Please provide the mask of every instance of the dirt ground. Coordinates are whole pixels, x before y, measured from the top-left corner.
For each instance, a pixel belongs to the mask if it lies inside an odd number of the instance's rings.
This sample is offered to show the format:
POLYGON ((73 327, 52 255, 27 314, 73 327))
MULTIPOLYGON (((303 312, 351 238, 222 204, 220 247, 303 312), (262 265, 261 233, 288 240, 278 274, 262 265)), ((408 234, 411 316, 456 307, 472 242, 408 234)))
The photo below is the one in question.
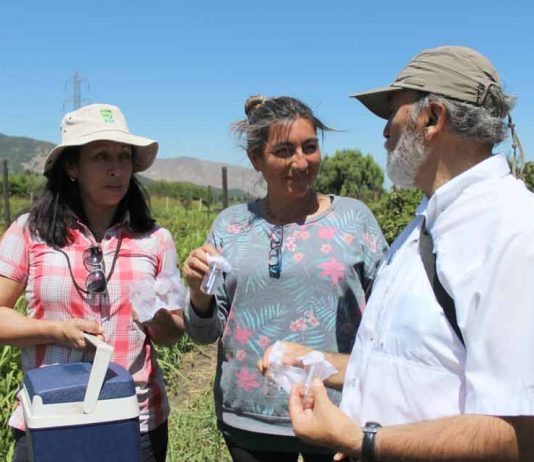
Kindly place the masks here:
POLYGON ((212 383, 215 372, 216 359, 217 355, 217 343, 208 345, 196 346, 184 355, 177 379, 176 393, 171 398, 171 405, 179 408, 187 406, 188 403, 212 388, 212 383))

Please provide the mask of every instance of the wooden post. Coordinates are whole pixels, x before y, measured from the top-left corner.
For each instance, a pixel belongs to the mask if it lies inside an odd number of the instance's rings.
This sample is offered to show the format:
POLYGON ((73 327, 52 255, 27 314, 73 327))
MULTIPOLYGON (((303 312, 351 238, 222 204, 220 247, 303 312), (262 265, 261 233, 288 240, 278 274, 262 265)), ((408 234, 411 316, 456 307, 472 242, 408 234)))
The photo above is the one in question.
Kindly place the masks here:
POLYGON ((3 159, 3 186, 4 208, 4 218, 5 228, 8 228, 11 223, 10 212, 9 190, 8 175, 8 166, 7 159, 3 159))
POLYGON ((211 211, 211 207, 213 200, 213 193, 211 188, 212 187, 208 185, 208 190, 206 200, 206 211, 207 223, 209 220, 209 216, 211 211))
POLYGON ((224 209, 228 207, 228 194, 227 173, 227 167, 223 165, 222 170, 222 209, 224 209))

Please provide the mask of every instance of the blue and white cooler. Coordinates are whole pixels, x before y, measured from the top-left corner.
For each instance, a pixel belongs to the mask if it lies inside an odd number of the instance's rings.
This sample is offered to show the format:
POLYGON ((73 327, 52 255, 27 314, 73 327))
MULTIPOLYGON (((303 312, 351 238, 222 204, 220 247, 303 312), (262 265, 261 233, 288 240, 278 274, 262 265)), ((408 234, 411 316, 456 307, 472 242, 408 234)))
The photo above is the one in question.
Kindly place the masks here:
POLYGON ((139 408, 133 381, 129 372, 120 366, 111 362, 113 348, 96 337, 86 334, 86 338, 97 347, 93 363, 83 362, 73 362, 33 369, 26 373, 20 395, 26 424, 26 430, 30 460, 34 462, 49 462, 61 460, 76 462, 94 461, 103 462, 139 462, 140 455, 139 408))

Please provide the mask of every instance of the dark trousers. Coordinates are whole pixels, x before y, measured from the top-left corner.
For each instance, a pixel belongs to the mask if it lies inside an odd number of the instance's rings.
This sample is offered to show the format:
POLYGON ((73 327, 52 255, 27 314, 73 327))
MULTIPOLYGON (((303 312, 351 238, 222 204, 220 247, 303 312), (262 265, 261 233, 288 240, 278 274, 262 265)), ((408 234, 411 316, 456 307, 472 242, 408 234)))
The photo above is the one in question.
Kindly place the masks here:
POLYGON ((277 448, 276 439, 282 437, 272 436, 273 442, 273 451, 269 451, 250 449, 238 446, 229 440, 225 439, 229 452, 232 458, 233 462, 296 462, 298 461, 299 454, 301 454, 305 462, 331 462, 333 458, 333 454, 328 455, 320 454, 312 454, 304 452, 280 452, 276 451, 277 448))
MULTIPOLYGON (((141 433, 140 439, 141 457, 141 462, 165 462, 167 449, 168 435, 168 422, 166 421, 155 429, 146 433, 141 433)), ((15 450, 13 455, 12 462, 28 462, 28 453, 26 433, 14 428, 13 433, 15 440, 15 450)))

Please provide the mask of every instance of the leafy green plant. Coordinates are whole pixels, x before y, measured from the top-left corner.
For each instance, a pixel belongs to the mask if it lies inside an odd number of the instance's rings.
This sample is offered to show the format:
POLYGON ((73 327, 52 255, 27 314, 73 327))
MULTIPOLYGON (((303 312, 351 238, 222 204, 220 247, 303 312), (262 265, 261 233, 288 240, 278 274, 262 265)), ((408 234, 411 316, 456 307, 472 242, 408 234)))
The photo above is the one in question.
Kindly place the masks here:
POLYGON ((363 155, 359 150, 353 149, 343 149, 335 152, 333 156, 326 156, 322 161, 319 174, 316 183, 317 190, 326 193, 330 193, 357 198, 364 201, 375 200, 382 194, 383 190, 384 175, 382 170, 371 155, 363 155))
POLYGON ((529 190, 534 192, 534 162, 530 161, 529 161, 525 163, 525 166, 523 174, 523 180, 529 190))
POLYGON ((375 215, 385 237, 390 244, 408 223, 413 219, 415 211, 422 198, 422 193, 418 191, 414 190, 393 189, 392 191, 383 195, 378 201, 368 204, 375 215))
MULTIPOLYGON (((8 422, 16 404, 16 394, 19 386, 22 380, 22 372, 20 368, 20 348, 12 346, 2 346, 0 352, 0 420, 1 424, 0 431, 0 460, 5 461, 10 460, 13 452, 14 444, 8 422)), ((26 302, 21 298, 14 308, 21 312, 25 312, 26 308, 26 302)))

